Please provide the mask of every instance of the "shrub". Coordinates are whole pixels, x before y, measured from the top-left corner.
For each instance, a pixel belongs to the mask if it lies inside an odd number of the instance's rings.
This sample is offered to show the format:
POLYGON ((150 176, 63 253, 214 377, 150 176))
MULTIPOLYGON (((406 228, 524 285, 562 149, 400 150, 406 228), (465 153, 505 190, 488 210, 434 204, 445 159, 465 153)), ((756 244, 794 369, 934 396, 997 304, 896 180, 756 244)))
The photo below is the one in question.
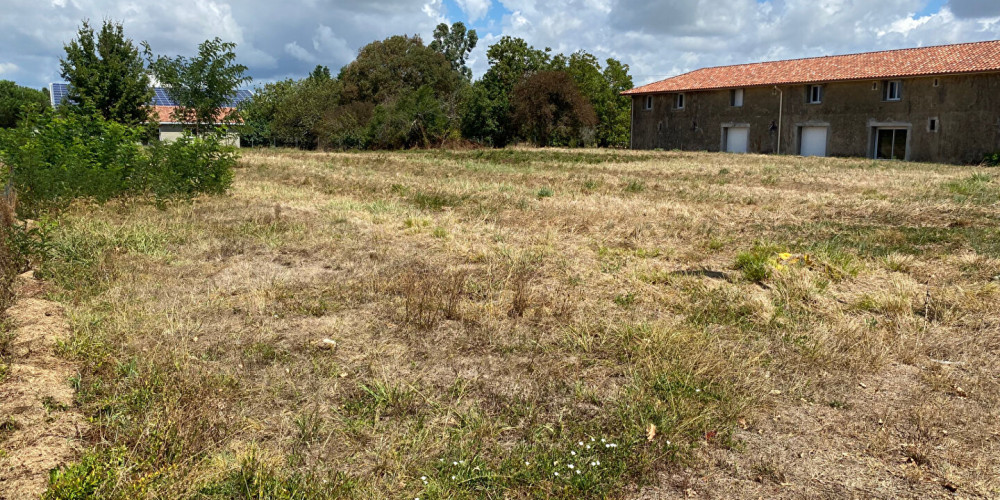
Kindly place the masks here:
POLYGON ((138 173, 136 181, 139 185, 132 186, 137 190, 150 192, 158 196, 189 195, 200 193, 222 194, 230 187, 232 180, 232 172, 237 160, 237 154, 234 147, 222 144, 217 134, 209 134, 202 137, 195 137, 187 135, 168 143, 156 141, 147 150, 148 156, 141 164, 142 170, 138 173))
POLYGON ((30 217, 36 216, 45 206, 66 204, 74 198, 87 197, 105 201, 124 192, 126 182, 133 178, 133 167, 141 162, 143 154, 137 129, 104 120, 95 114, 59 113, 47 111, 25 118, 17 128, 0 133, 0 160, 11 168, 12 185, 19 198, 18 212, 30 217))
POLYGON ((775 246, 755 244, 749 251, 738 253, 734 267, 742 272, 743 278, 750 282, 760 283, 768 279, 772 273, 774 256, 778 250, 775 246))
POLYGON ((216 134, 207 134, 202 138, 184 137, 170 144, 155 142, 147 149, 139 143, 143 130, 104 120, 95 113, 87 113, 50 110, 24 119, 18 128, 0 132, 0 161, 11 168, 3 180, 10 182, 19 199, 18 214, 24 217, 36 218, 47 210, 60 208, 77 198, 89 198, 102 202, 127 193, 151 193, 161 196, 224 192, 231 184, 232 170, 237 158, 234 148, 223 145, 216 134))

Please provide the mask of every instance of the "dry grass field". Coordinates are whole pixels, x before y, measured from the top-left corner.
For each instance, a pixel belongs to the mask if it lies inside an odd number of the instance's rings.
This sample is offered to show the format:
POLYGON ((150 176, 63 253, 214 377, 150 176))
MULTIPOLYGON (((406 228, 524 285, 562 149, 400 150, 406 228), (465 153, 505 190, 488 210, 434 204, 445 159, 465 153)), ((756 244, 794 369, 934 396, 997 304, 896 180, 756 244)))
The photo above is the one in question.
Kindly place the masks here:
POLYGON ((161 204, 135 200, 72 207, 52 235, 52 258, 37 274, 49 281, 49 297, 65 304, 73 333, 60 354, 80 366, 75 405, 92 420, 81 460, 53 476, 49 497, 85 492, 108 498, 969 498, 1000 497, 1000 172, 981 168, 893 162, 696 153, 510 149, 506 150, 328 154, 291 151, 246 151, 230 194, 161 204))

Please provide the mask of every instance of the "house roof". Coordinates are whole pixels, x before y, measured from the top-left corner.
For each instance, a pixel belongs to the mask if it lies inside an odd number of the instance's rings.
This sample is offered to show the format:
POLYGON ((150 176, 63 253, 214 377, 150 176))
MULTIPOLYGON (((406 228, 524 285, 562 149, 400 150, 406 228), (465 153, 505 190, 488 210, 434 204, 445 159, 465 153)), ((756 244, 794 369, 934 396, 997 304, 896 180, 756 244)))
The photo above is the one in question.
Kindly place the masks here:
POLYGON ((622 95, 630 95, 763 86, 924 76, 1000 71, 1000 40, 821 57, 704 68, 625 91, 622 95))
MULTIPOLYGON (((188 121, 183 122, 177 121, 172 114, 177 110, 177 106, 151 106, 153 114, 159 124, 171 124, 192 123, 194 122, 188 121)), ((229 114, 235 108, 228 107, 219 109, 223 117, 229 114)), ((241 120, 237 120, 237 122, 241 122, 241 120)))

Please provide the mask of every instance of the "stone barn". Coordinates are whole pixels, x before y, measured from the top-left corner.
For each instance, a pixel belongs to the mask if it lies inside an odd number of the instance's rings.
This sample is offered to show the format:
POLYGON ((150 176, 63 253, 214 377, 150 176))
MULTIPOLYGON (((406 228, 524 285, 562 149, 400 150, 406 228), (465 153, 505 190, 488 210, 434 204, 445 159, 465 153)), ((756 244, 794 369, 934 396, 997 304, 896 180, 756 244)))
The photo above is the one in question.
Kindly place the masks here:
POLYGON ((670 149, 856 157, 954 163, 977 163, 985 154, 1000 151, 1000 41, 981 42, 747 64, 700 69, 623 92, 632 98, 632 123, 631 146, 635 149, 670 149))

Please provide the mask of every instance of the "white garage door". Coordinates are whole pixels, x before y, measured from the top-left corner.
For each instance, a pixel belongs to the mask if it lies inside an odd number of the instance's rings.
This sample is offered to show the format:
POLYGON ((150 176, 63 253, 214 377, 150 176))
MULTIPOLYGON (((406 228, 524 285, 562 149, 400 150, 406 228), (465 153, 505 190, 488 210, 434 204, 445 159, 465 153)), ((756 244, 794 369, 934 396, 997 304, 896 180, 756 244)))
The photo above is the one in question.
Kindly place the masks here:
POLYGON ((746 153, 748 144, 749 128, 747 127, 727 127, 726 142, 726 151, 732 153, 746 153))
POLYGON ((826 156, 827 137, 828 127, 803 127, 801 131, 801 147, 800 154, 803 156, 826 156))

